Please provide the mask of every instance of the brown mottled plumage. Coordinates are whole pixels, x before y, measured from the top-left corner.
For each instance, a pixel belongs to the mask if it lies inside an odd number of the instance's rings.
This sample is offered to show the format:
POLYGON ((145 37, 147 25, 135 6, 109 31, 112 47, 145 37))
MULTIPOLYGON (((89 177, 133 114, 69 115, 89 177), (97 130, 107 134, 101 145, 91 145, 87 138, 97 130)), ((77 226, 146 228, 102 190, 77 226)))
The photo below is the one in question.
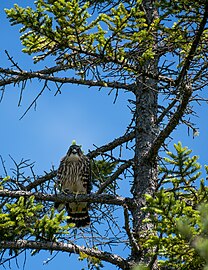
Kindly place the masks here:
MULTIPOLYGON (((62 159, 59 167, 57 176, 60 183, 62 192, 69 194, 76 194, 74 195, 83 194, 89 194, 91 190, 91 175, 90 162, 87 156, 82 153, 81 148, 77 145, 71 145, 65 157, 62 159)), ((68 223, 75 223, 75 227, 82 227, 86 226, 90 224, 90 218, 88 212, 88 203, 84 202, 72 203, 68 203, 64 205, 68 213, 68 223)), ((55 204, 55 207, 59 209, 59 210, 64 207, 59 204, 55 204)))

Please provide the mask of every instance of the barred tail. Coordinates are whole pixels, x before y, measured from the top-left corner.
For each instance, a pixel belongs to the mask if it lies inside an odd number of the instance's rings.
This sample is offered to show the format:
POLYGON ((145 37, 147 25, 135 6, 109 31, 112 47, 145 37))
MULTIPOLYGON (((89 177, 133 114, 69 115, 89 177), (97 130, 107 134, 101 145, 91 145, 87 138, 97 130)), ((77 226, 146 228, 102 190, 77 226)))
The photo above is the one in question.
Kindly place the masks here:
POLYGON ((88 211, 88 209, 86 203, 82 204, 84 203, 77 204, 73 203, 70 203, 66 205, 66 209, 68 213, 68 216, 67 223, 74 223, 75 225, 75 227, 84 227, 89 225, 90 223, 90 217, 88 211))

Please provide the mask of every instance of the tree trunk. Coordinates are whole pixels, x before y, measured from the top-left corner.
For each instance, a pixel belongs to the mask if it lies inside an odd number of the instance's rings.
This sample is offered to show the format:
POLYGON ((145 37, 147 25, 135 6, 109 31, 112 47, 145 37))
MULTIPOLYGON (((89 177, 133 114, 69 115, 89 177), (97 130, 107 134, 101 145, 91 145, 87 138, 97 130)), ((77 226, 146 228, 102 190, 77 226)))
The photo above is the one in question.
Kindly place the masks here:
MULTIPOLYGON (((156 123, 157 117, 157 98, 158 94, 157 89, 157 80, 148 77, 144 75, 140 75, 137 79, 135 90, 136 100, 136 136, 135 156, 134 177, 134 181, 132 189, 132 193, 138 207, 132 211, 133 219, 133 224, 135 236, 139 243, 141 239, 145 237, 145 232, 149 232, 153 226, 152 224, 144 225, 142 222, 147 215, 140 209, 145 205, 144 193, 153 194, 155 190, 157 182, 157 166, 156 155, 148 159, 146 157, 158 133, 158 128, 156 123)), ((147 61, 142 68, 142 74, 152 73, 154 78, 155 78, 158 72, 158 58, 156 55, 155 58, 147 61)), ((153 19, 157 17, 157 11, 154 5, 154 1, 149 0, 147 1, 143 1, 143 7, 146 12, 147 21, 150 25, 153 19)), ((140 251, 133 250, 132 257, 135 262, 140 263, 151 264, 150 259, 146 256, 147 250, 143 250, 141 245, 140 247, 140 251)), ((153 263, 152 269, 157 269, 157 264, 153 263)), ((155 46, 156 48, 157 41, 155 32, 155 46)))

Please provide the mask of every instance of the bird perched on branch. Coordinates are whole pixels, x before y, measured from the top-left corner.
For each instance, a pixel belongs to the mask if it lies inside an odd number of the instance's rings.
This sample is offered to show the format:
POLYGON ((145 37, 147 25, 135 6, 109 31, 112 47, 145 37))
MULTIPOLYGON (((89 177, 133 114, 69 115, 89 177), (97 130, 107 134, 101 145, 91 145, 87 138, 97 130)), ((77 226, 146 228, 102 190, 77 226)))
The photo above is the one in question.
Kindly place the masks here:
MULTIPOLYGON (((69 149, 65 157, 61 160, 60 165, 57 172, 58 180, 61 186, 61 191, 66 194, 76 194, 74 195, 83 194, 89 194, 91 190, 91 174, 90 161, 87 156, 83 154, 81 148, 77 144, 72 144, 69 149)), ((65 205, 58 203, 55 204, 55 207, 59 210, 63 209, 65 206, 68 213, 68 218, 67 223, 74 223, 76 227, 82 227, 86 226, 90 224, 90 219, 88 211, 88 203, 84 202, 73 202, 71 203, 66 203, 65 205)))

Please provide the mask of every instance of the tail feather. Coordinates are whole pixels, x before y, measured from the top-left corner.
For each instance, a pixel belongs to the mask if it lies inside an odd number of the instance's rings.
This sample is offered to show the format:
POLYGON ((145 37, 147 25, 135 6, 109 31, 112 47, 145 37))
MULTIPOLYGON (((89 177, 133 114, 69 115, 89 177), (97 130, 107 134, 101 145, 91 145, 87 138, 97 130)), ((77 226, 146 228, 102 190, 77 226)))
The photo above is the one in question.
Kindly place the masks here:
POLYGON ((87 207, 85 207, 75 211, 70 206, 70 204, 68 204, 67 206, 66 204, 67 213, 68 211, 68 216, 67 223, 74 223, 75 225, 75 227, 84 227, 89 225, 90 223, 90 218, 87 207))
POLYGON ((59 203, 55 203, 54 206, 58 211, 62 211, 65 207, 68 214, 67 221, 68 225, 70 223, 74 223, 75 225, 75 227, 84 227, 89 225, 90 223, 90 217, 88 212, 88 208, 86 202, 85 204, 81 203, 82 204, 73 203, 65 204, 59 203))

